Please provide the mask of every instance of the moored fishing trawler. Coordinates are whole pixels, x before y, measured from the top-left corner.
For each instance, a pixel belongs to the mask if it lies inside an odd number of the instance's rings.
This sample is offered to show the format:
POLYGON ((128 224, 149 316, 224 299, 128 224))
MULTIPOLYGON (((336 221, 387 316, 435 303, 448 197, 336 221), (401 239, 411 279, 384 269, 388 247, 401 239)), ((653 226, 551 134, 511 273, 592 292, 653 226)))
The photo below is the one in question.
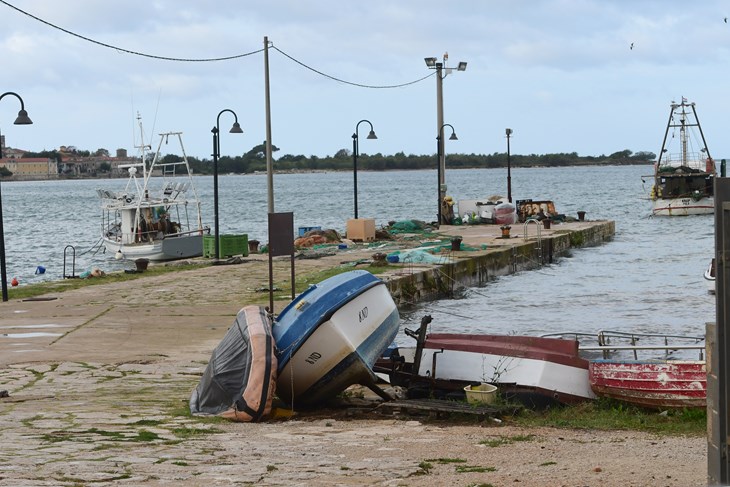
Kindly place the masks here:
POLYGON ((716 174, 715 165, 707 146, 697 115, 694 102, 689 102, 683 97, 680 104, 672 101, 670 115, 660 153, 654 167, 654 181, 649 197, 652 203, 652 214, 662 216, 682 216, 714 213, 714 190, 713 181, 716 174), (670 138, 670 128, 672 133, 670 138))
POLYGON ((102 217, 101 226, 103 246, 116 257, 130 260, 145 259, 152 261, 163 261, 200 256, 203 252, 203 235, 210 233, 210 228, 202 225, 201 203, 192 181, 192 172, 188 163, 180 132, 160 133, 160 142, 152 161, 148 164, 146 154, 148 148, 142 139, 140 161, 132 164, 120 165, 119 169, 128 169, 129 177, 124 191, 96 190, 101 199, 102 217), (162 161, 160 150, 163 142, 167 142, 171 136, 178 139, 182 153, 182 160, 172 162, 168 160, 162 161))

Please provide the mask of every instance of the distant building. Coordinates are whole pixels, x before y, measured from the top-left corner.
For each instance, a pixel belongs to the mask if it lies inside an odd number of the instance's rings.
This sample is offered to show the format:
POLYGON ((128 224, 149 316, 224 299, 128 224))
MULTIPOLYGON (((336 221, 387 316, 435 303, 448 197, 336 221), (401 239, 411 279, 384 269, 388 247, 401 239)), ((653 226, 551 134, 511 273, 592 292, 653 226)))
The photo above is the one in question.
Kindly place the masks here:
MULTIPOLYGON (((27 158, 23 159, 15 157, 0 159, 0 167, 5 167, 13 174, 12 179, 21 180, 35 180, 58 179, 58 172, 56 163, 53 159, 45 158, 27 158)), ((6 155, 4 150, 3 155, 6 155)), ((8 149, 10 152, 12 149, 8 149)))

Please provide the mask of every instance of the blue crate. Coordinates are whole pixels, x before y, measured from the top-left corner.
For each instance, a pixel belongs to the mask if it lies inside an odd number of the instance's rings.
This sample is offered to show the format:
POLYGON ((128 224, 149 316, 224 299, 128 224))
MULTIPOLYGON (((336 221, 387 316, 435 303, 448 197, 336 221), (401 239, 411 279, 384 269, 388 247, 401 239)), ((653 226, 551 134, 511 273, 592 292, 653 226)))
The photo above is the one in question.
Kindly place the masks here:
POLYGON ((299 231, 298 235, 299 237, 303 237, 307 232, 314 230, 321 230, 321 226, 314 226, 310 227, 299 227, 299 231))

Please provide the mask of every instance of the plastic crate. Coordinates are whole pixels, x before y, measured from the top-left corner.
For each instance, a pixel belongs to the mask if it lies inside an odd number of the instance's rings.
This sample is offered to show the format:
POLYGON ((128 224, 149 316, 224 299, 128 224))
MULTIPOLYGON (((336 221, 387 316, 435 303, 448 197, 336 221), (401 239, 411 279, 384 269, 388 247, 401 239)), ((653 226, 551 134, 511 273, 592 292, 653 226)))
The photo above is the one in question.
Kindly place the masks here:
MULTIPOLYGON (((249 252, 248 239, 247 233, 240 235, 219 235, 219 258, 225 258, 237 255, 248 256, 249 252)), ((205 235, 203 238, 203 257, 208 258, 215 257, 215 235, 205 235)))

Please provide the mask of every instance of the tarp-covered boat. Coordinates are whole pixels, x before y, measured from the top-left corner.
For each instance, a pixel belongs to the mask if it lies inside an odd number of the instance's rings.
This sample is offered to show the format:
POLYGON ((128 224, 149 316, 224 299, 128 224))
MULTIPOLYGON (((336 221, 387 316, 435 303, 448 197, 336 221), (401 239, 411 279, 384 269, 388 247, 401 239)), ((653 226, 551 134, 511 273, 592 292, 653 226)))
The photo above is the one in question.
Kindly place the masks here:
POLYGON ((375 361, 394 340, 399 324, 399 313, 387 287, 383 281, 365 270, 353 270, 327 279, 309 288, 289 304, 276 318, 273 329, 273 335, 276 341, 278 365, 277 396, 295 407, 310 407, 332 398, 353 384, 364 384, 380 394, 375 384, 376 378, 372 370, 375 361))
POLYGON ((193 414, 218 415, 230 420, 243 422, 258 421, 265 418, 271 411, 276 385, 277 360, 274 351, 274 343, 271 331, 271 321, 264 308, 257 306, 246 306, 240 310, 233 325, 213 352, 212 356, 200 381, 190 398, 190 409, 193 414))

